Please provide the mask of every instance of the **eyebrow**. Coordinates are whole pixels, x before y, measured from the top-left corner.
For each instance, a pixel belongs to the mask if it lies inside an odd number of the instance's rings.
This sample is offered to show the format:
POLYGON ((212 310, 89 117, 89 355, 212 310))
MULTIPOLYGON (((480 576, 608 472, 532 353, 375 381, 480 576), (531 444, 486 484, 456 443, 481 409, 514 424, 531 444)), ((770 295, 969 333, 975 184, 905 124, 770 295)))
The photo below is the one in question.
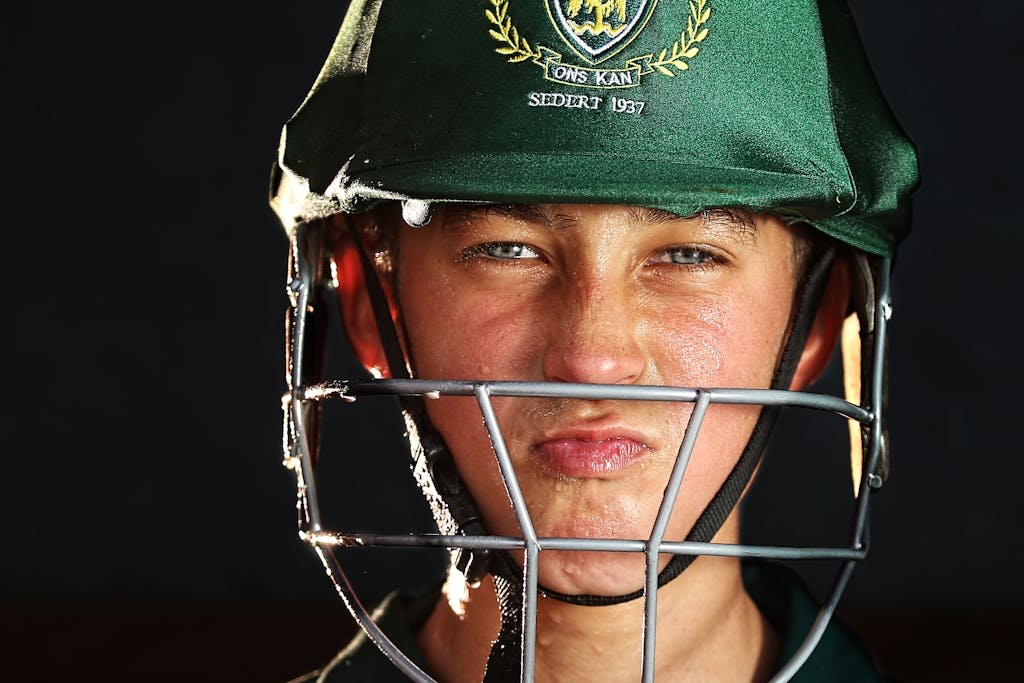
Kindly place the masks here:
MULTIPOLYGON (((707 227, 717 231, 727 232, 738 241, 755 242, 759 233, 749 210, 729 207, 719 207, 707 209, 691 216, 683 216, 664 209, 640 206, 629 206, 629 216, 636 224, 663 224, 682 219, 702 219, 707 227)), ((578 219, 574 216, 562 213, 550 214, 535 204, 455 204, 447 205, 443 227, 458 227, 478 218, 494 215, 525 222, 544 225, 558 232, 563 232, 578 224, 578 219)))
POLYGON ((492 215, 526 222, 543 224, 553 227, 551 218, 538 205, 530 204, 456 204, 445 205, 445 217, 443 228, 454 227, 466 224, 474 220, 492 215))

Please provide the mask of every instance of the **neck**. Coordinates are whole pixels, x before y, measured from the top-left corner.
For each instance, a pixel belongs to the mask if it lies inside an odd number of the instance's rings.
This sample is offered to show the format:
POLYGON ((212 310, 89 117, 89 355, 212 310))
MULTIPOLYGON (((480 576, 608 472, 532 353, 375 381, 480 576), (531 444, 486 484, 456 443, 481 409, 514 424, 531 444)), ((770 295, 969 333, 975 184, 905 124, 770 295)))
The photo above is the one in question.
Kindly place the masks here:
MULTIPOLYGON (((738 560, 734 558, 699 557, 682 575, 659 589, 656 655, 657 680, 688 681, 766 681, 778 647, 776 635, 743 588, 738 560)), ((643 599, 605 607, 578 606, 547 598, 539 598, 537 617, 536 680, 540 681, 637 681, 642 663, 643 599)), ((488 579, 470 594, 463 616, 457 615, 443 596, 418 636, 417 641, 434 676, 443 683, 459 683, 482 680, 490 646, 500 629, 500 616, 492 582, 488 579)), ((726 522, 715 541, 731 542, 735 536, 735 523, 726 522)))

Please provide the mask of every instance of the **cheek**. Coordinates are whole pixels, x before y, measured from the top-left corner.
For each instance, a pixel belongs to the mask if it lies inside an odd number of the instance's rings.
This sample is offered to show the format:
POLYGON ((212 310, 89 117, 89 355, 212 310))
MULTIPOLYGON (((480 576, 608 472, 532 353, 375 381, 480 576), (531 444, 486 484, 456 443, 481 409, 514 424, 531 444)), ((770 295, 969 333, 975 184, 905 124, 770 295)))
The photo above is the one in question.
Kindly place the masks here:
POLYGON ((707 297, 680 305, 645 306, 644 336, 649 361, 652 365, 650 383, 702 387, 744 387, 767 388, 770 384, 787 327, 789 312, 788 299, 769 294, 770 289, 758 295, 707 297))
MULTIPOLYGON (((788 299, 762 296, 740 301, 728 309, 716 309, 706 317, 706 324, 694 326, 701 331, 702 343, 708 342, 717 349, 717 354, 704 352, 709 365, 694 372, 705 376, 694 378, 694 384, 708 386, 769 388, 787 328, 789 316, 788 299)), ((748 441, 761 410, 760 406, 734 405, 713 405, 709 409, 702 426, 671 524, 672 534, 681 538, 685 535, 732 469, 748 441)))
POLYGON ((649 368, 650 383, 686 386, 706 386, 713 382, 721 372, 728 350, 722 347, 722 342, 727 339, 729 312, 724 307, 710 303, 695 306, 691 305, 682 310, 668 311, 667 315, 661 310, 647 316, 648 323, 644 327, 649 368))
MULTIPOLYGON (((458 286, 449 280, 440 280, 442 286, 433 288, 429 293, 407 289, 402 293, 402 308, 405 331, 416 376, 435 379, 493 379, 500 380, 535 379, 540 356, 540 343, 534 318, 539 308, 507 296, 484 293, 458 286)), ((517 533, 517 527, 478 404, 473 397, 444 397, 426 402, 429 417, 444 437, 455 458, 458 469, 481 509, 489 529, 496 533, 517 533)), ((513 399, 495 399, 493 404, 506 440, 514 451, 511 414, 520 408, 513 399)))
POLYGON ((417 375, 426 378, 453 378, 511 380, 528 378, 539 364, 541 343, 535 308, 513 299, 483 296, 477 293, 470 295, 452 289, 436 293, 429 301, 416 306, 403 306, 407 334, 417 375))
MULTIPOLYGON (((443 397, 437 400, 428 401, 426 405, 428 415, 432 423, 440 430, 455 459, 458 471, 466 483, 488 526, 493 532, 506 533, 513 531, 514 527, 506 528, 505 523, 512 520, 509 511, 511 506, 478 404, 473 397, 443 397)), ((499 415, 499 425, 505 421, 499 415)))
POLYGON ((770 342, 768 330, 752 324, 745 306, 716 301, 688 306, 669 315, 658 314, 649 318, 646 347, 651 378, 646 383, 699 387, 734 386, 762 386, 762 376, 756 370, 773 361, 777 339, 770 342), (750 334, 759 341, 752 343, 750 334))

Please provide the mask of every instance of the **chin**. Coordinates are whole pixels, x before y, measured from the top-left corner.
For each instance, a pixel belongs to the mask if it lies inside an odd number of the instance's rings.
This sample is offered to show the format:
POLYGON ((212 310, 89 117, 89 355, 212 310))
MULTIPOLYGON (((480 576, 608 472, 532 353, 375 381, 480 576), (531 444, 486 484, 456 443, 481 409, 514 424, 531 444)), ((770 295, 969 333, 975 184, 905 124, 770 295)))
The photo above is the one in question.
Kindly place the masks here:
POLYGON ((569 595, 583 595, 616 596, 631 593, 644 587, 646 559, 643 553, 559 551, 543 551, 539 557, 539 584, 550 590, 569 595))

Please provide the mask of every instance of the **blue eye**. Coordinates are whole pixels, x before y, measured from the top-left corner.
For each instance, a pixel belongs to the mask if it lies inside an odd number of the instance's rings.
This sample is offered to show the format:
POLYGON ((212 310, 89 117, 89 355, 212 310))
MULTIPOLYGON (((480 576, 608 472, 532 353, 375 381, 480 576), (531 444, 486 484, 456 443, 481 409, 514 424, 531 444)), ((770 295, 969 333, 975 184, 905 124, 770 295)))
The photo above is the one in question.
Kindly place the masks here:
POLYGON ((681 265, 700 265, 715 259, 712 255, 701 249, 694 247, 675 247, 665 251, 658 261, 681 265))
POLYGON ((480 252, 489 257, 497 259, 527 259, 538 258, 538 253, 528 246, 520 243, 514 243, 500 242, 481 245, 480 252))

